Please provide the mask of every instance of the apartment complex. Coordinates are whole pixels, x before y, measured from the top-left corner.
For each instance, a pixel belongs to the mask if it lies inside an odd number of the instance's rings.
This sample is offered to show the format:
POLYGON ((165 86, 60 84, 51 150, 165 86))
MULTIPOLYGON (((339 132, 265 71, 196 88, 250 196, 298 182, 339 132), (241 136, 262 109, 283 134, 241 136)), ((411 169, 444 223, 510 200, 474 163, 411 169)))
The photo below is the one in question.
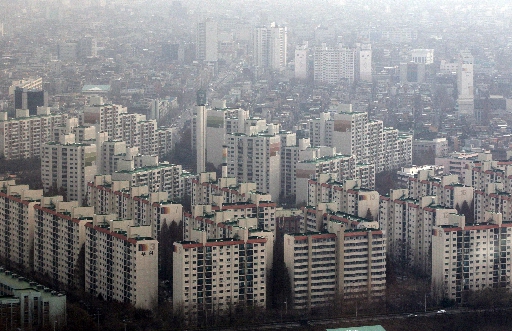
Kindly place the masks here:
POLYGON ((150 193, 159 192, 165 192, 173 199, 181 198, 186 194, 190 194, 190 187, 191 183, 186 183, 192 180, 194 176, 188 176, 186 172, 183 172, 181 165, 170 164, 166 162, 155 165, 116 171, 112 175, 112 180, 119 181, 127 181, 132 186, 147 186, 150 193))
POLYGON ((103 98, 95 96, 91 96, 90 105, 86 107, 80 117, 80 125, 96 125, 98 132, 108 132, 108 140, 121 141, 125 141, 128 147, 138 147, 141 154, 148 155, 163 155, 169 152, 173 146, 172 138, 174 131, 173 129, 164 127, 158 128, 156 120, 147 120, 145 115, 133 113, 128 113, 127 108, 119 105, 104 104, 103 98))
POLYGON ((280 138, 278 134, 278 130, 274 126, 270 124, 267 132, 256 132, 252 134, 235 133, 227 136, 227 143, 228 149, 227 154, 228 176, 236 177, 239 182, 252 182, 256 183, 257 189, 265 193, 271 194, 274 199, 279 199, 281 179, 280 165, 281 161, 280 150, 280 138))
POLYGON ((375 164, 376 172, 395 169, 412 164, 412 135, 401 133, 397 129, 384 128, 382 121, 370 121, 366 112, 353 112, 350 107, 343 107, 336 113, 322 113, 319 118, 310 121, 310 137, 312 146, 326 146, 335 147, 338 153, 355 156, 358 163, 371 164, 375 164))
POLYGON ((316 178, 308 180, 308 192, 307 206, 316 206, 323 202, 330 205, 332 210, 339 211, 348 214, 366 218, 370 214, 374 220, 377 220, 379 208, 379 195, 377 191, 366 189, 361 187, 361 180, 356 180, 348 179, 341 182, 335 180, 328 174, 321 174, 316 178), (334 203, 334 205, 329 204, 330 203, 334 203))
POLYGON ((149 192, 148 186, 134 186, 130 187, 130 183, 126 181, 116 181, 112 180, 111 176, 96 176, 93 182, 88 182, 88 205, 93 207, 95 214, 108 215, 113 215, 117 219, 125 219, 132 220, 132 225, 143 226, 151 226, 151 237, 158 238, 161 228, 165 222, 168 226, 173 222, 179 223, 182 218, 182 205, 168 199, 168 194, 165 192, 149 192))
POLYGON ((21 109, 16 111, 16 117, 9 119, 6 112, 0 112, 0 156, 3 156, 6 160, 41 156, 42 146, 46 143, 55 141, 55 134, 59 127, 65 124, 68 114, 50 114, 49 109, 39 107, 36 116, 29 116, 27 109, 21 109))

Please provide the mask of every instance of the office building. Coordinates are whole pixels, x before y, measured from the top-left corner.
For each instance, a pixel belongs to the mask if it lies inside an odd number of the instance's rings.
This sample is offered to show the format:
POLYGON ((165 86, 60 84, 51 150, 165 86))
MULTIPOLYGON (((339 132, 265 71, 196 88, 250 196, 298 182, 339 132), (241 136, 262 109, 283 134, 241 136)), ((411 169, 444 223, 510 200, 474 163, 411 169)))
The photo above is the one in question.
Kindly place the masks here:
POLYGON ((14 105, 15 109, 29 109, 29 115, 38 115, 38 107, 48 107, 48 93, 43 90, 30 89, 18 87, 14 90, 14 105))

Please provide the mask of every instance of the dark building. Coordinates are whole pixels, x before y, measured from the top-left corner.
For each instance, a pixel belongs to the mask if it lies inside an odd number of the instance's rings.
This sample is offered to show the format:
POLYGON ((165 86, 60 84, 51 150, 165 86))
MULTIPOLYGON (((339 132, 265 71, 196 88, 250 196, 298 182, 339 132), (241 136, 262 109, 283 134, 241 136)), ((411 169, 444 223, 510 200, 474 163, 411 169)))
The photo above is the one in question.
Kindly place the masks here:
POLYGON ((16 88, 14 98, 15 105, 15 109, 29 109, 29 115, 37 115, 37 107, 43 106, 48 107, 48 96, 46 91, 42 90, 29 90, 20 88, 16 88))

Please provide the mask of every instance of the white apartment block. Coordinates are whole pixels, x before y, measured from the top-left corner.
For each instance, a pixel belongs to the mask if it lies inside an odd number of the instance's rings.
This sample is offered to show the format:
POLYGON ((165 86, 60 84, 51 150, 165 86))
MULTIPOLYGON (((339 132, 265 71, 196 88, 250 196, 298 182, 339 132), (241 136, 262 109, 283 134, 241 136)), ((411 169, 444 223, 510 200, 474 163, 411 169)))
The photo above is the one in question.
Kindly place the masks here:
POLYGON ((299 162, 296 166, 296 172, 295 176, 296 184, 296 202, 300 203, 308 201, 308 181, 313 178, 318 178, 323 174, 327 174, 334 180, 355 179, 356 171, 355 157, 352 155, 335 154, 335 155, 311 159, 299 162))
POLYGON ((15 185, 14 180, 10 181, 0 181, 0 234, 0 258, 5 266, 13 266, 19 270, 33 271, 33 257, 32 253, 34 248, 33 242, 34 238, 34 229, 35 219, 34 206, 38 204, 43 195, 42 190, 30 190, 28 185, 15 185))
POLYGON ((384 236, 382 231, 373 229, 346 230, 343 224, 333 221, 328 226, 329 232, 311 232, 300 234, 285 234, 284 241, 284 259, 288 270, 292 291, 291 306, 295 309, 308 311, 314 307, 323 306, 328 304, 337 297, 348 299, 365 298, 378 298, 384 296, 386 285, 386 245, 384 236))
POLYGON ((330 202, 326 203, 319 203, 316 205, 303 207, 303 213, 300 222, 300 233, 311 232, 321 232, 326 230, 329 226, 329 222, 334 221, 338 223, 343 224, 346 229, 353 229, 368 228, 379 229, 379 223, 375 220, 366 218, 336 210, 337 204, 334 202, 330 202))
POLYGON ((134 307, 142 309, 154 309, 158 303, 158 241, 152 237, 152 231, 151 226, 131 226, 131 220, 116 220, 106 219, 105 215, 95 215, 94 220, 85 224, 85 291, 94 296, 101 296, 104 300, 121 302, 133 304, 134 307))
POLYGON ((275 23, 271 23, 269 27, 259 27, 254 30, 252 39, 253 45, 253 65, 257 66, 260 68, 267 68, 273 70, 282 70, 286 68, 287 64, 287 28, 280 26, 275 23))
POLYGON ((307 79, 308 75, 308 56, 309 52, 307 46, 307 44, 305 45, 296 46, 295 50, 294 59, 294 75, 296 79, 304 80, 307 79))
POLYGON ((440 165, 444 167, 444 174, 456 174, 462 179, 466 165, 472 164, 474 160, 491 159, 493 157, 484 153, 464 153, 454 152, 445 157, 436 157, 435 161, 435 165, 440 165))
MULTIPOLYGON (((207 108, 206 119, 206 141, 206 151, 207 157, 206 161, 218 166, 223 162, 223 147, 226 143, 227 134, 240 132, 241 133, 245 132, 245 122, 249 117, 249 111, 233 108, 226 108, 225 103, 218 104, 214 103, 211 108, 207 108)), ((191 144, 192 150, 196 150, 197 120, 197 115, 192 120, 191 130, 192 136, 191 144)))
POLYGON ((28 116, 28 110, 16 110, 16 118, 9 119, 6 112, 0 112, 0 156, 3 156, 6 160, 33 157, 41 155, 41 149, 43 144, 48 142, 55 141, 55 134, 59 126, 63 125, 67 118, 67 114, 50 114, 49 108, 43 107, 38 107, 38 116, 28 116))
POLYGON ((34 271, 38 274, 54 284, 55 287, 72 288, 76 286, 81 286, 75 274, 76 268, 76 263, 82 246, 85 242, 85 224, 91 221, 93 214, 93 207, 79 207, 77 201, 67 202, 63 202, 62 196, 56 196, 54 197, 42 197, 40 204, 34 205, 35 211, 34 244, 34 271))
POLYGON ((228 135, 227 142, 228 147, 227 156, 228 176, 236 177, 239 182, 255 182, 258 190, 270 194, 274 200, 279 199, 281 181, 280 179, 281 169, 280 165, 281 161, 280 150, 280 137, 277 130, 273 129, 274 125, 269 125, 269 130, 266 132, 247 134, 238 133, 228 135))
POLYGON ((164 162, 157 165, 117 171, 112 174, 112 180, 117 181, 128 181, 131 187, 138 186, 147 186, 150 193, 157 192, 166 192, 171 199, 183 197, 186 193, 190 194, 191 192, 187 190, 188 186, 185 182, 189 179, 182 176, 183 173, 181 165, 175 165, 164 162))
POLYGON ((506 288, 510 286, 511 269, 510 254, 511 250, 512 222, 503 220, 501 214, 488 213, 486 218, 488 221, 469 225, 465 224, 464 216, 451 214, 450 223, 442 226, 434 226, 432 240, 432 290, 434 295, 439 298, 444 297, 455 300, 459 303, 467 300, 466 294, 470 291, 476 291, 488 288, 506 288))
POLYGON ((219 51, 218 44, 218 22, 208 19, 197 24, 196 45, 196 59, 201 61, 210 62, 214 62, 218 61, 218 55, 219 51))
POLYGON ((173 222, 180 223, 182 219, 182 205, 169 200, 167 192, 158 192, 150 193, 147 186, 130 187, 128 182, 124 181, 113 181, 110 176, 96 176, 93 182, 88 182, 88 205, 94 207, 95 214, 111 214, 115 215, 117 219, 128 219, 132 220, 132 225, 141 226, 151 226, 151 236, 157 239, 164 223, 169 225, 173 222))
POLYGON ((368 82, 372 82, 372 53, 371 44, 357 44, 357 52, 356 54, 357 58, 358 76, 359 80, 368 82))
POLYGON ((319 119, 310 120, 310 137, 312 146, 326 146, 335 147, 337 152, 340 153, 355 156, 358 163, 370 164, 373 163, 377 172, 399 168, 401 166, 412 164, 412 136, 391 128, 384 128, 382 121, 369 121, 367 113, 363 112, 353 112, 349 107, 349 111, 345 111, 341 110, 337 113, 327 113, 321 114, 319 119))
POLYGON ((407 189, 391 190, 389 196, 381 196, 379 210, 379 223, 382 230, 386 233, 388 241, 388 251, 392 259, 402 264, 416 268, 418 270, 428 274, 430 272, 431 254, 430 250, 432 231, 433 226, 448 224, 449 215, 458 211, 454 208, 451 208, 437 204, 435 196, 424 196, 418 199, 409 198, 407 189))
POLYGON ((356 51, 353 49, 346 48, 341 45, 334 47, 330 47, 325 44, 319 46, 314 49, 314 81, 318 83, 337 84, 343 80, 353 82, 355 78, 355 63, 356 51))
POLYGON ((52 187, 57 189, 64 188, 66 193, 67 200, 77 201, 81 205, 85 199, 86 187, 86 183, 92 180, 96 172, 96 167, 95 163, 97 150, 95 144, 59 143, 47 143, 42 146, 41 157, 41 178, 45 192, 48 192, 52 187))
POLYGON ((218 206, 224 203, 229 203, 246 202, 249 200, 256 202, 262 200, 269 200, 272 198, 267 194, 262 194, 257 192, 255 183, 238 183, 235 177, 225 177, 217 178, 215 172, 206 172, 198 175, 197 178, 192 180, 192 200, 191 205, 204 205, 213 204, 218 206))
POLYGON ((463 176, 465 185, 472 185, 475 189, 474 194, 474 218, 476 222, 485 222, 485 212, 501 213, 504 219, 509 220, 512 216, 512 204, 509 202, 512 201, 512 162, 508 161, 495 161, 485 160, 483 161, 476 161, 472 164, 467 165, 463 176))
POLYGON ((128 113, 127 108, 119 105, 104 104, 102 97, 91 97, 90 106, 86 107, 80 117, 80 125, 96 125, 98 132, 108 132, 108 140, 117 141, 125 141, 128 147, 138 147, 141 154, 148 155, 163 155, 169 152, 173 148, 172 137, 174 130, 171 128, 164 128, 158 129, 157 120, 146 120, 146 115, 128 113))
POLYGON ((458 109, 460 114, 474 116, 474 84, 473 80, 474 69, 473 67, 474 63, 474 59, 471 53, 467 50, 460 52, 458 59, 459 66, 457 72, 457 82, 458 100, 457 98, 458 109))
POLYGON ((192 240, 174 243, 173 268, 173 304, 175 308, 182 310, 186 321, 205 320, 215 312, 226 311, 240 304, 264 308, 266 304, 266 284, 269 261, 267 259, 267 251, 271 249, 266 238, 258 236, 252 236, 246 229, 238 231, 236 238, 224 239, 206 239, 205 232, 195 231, 192 240))
MULTIPOLYGON (((409 167, 402 167, 401 170, 397 171, 398 179, 400 183, 401 188, 406 188, 409 182, 409 178, 420 178, 420 171, 427 171, 428 176, 439 177, 444 173, 444 166, 433 165, 415 166, 414 165, 409 167)), ((427 193, 423 195, 428 195, 427 193)), ((421 179, 422 180, 425 178, 421 179)))
POLYGON ((375 221, 378 219, 379 205, 379 195, 377 191, 361 188, 360 180, 345 180, 342 182, 335 181, 327 174, 322 174, 316 179, 310 179, 308 182, 308 195, 307 206, 316 206, 322 203, 334 203, 331 209, 335 211, 339 211, 348 214, 364 218, 369 210, 375 221))
POLYGON ((201 229, 207 232, 208 238, 217 238, 222 237, 223 230, 220 228, 219 223, 234 221, 240 222, 244 227, 274 232, 276 228, 276 203, 268 200, 269 195, 250 194, 247 202, 225 203, 217 205, 193 205, 190 213, 187 212, 183 213, 183 218, 184 238, 189 239, 194 229, 201 229))
POLYGON ((457 175, 445 175, 438 177, 434 177, 433 170, 428 170, 420 170, 416 175, 409 178, 407 184, 408 194, 409 198, 418 199, 425 196, 436 196, 437 203, 448 208, 460 208, 465 201, 469 205, 473 199, 473 187, 459 184, 459 179, 457 175))

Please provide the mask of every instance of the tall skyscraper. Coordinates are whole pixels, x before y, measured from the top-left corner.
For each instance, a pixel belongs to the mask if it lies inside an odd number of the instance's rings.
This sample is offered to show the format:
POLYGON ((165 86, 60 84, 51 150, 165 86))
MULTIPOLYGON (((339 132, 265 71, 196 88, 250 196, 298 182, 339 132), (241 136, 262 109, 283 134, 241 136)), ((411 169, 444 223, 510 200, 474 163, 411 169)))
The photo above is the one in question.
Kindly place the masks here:
POLYGON ((216 62, 218 59, 218 27, 217 22, 208 19, 198 23, 197 27, 196 52, 196 59, 199 60, 209 62, 216 62))
POLYGON ((273 70, 280 70, 286 68, 287 60, 287 28, 278 26, 275 22, 268 27, 264 27, 256 28, 253 37, 253 57, 254 65, 263 68, 269 68, 273 70))
POLYGON ((206 92, 203 90, 199 90, 197 93, 196 120, 196 145, 195 143, 196 149, 197 173, 201 173, 205 171, 206 157, 206 142, 205 138, 206 126, 206 92))
POLYGON ((459 114, 464 115, 473 115, 474 111, 474 103, 473 80, 473 67, 474 59, 472 55, 468 50, 460 51, 458 62, 459 60, 459 64, 457 74, 457 79, 458 99, 457 101, 459 109, 459 114))

